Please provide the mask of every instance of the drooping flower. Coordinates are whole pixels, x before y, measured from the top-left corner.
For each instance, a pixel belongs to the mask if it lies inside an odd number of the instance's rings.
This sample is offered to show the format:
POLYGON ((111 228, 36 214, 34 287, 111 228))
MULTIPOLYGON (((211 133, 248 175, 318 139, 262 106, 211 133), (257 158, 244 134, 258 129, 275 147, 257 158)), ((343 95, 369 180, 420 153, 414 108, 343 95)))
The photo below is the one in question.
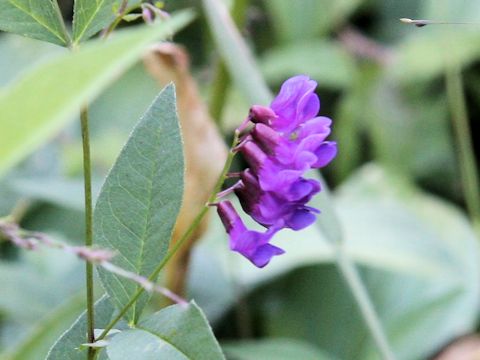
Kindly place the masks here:
MULTIPOLYGON (((320 101, 315 92, 316 82, 303 75, 290 78, 284 82, 278 95, 268 107, 257 105, 251 107, 247 120, 255 125, 236 148, 244 157, 249 167, 240 174, 240 180, 232 187, 239 199, 243 210, 266 229, 264 233, 247 229, 229 201, 219 202, 217 210, 230 238, 230 248, 240 253, 258 267, 266 266, 273 256, 283 254, 283 250, 270 244, 271 239, 275 233, 284 228, 300 230, 312 224, 320 211, 307 205, 311 198, 321 190, 319 182, 313 179, 307 179, 303 176, 308 170, 324 167, 336 156, 337 147, 335 142, 325 140, 330 133, 331 119, 324 117, 317 117, 320 107, 320 101)), ((239 129, 243 129, 247 126, 245 121, 239 129)))
POLYGON ((273 256, 283 254, 283 250, 269 243, 270 240, 277 230, 272 227, 263 233, 247 229, 243 222, 229 200, 218 203, 217 211, 230 238, 230 249, 234 251, 238 252, 247 258, 255 265, 261 268, 268 264, 273 256))

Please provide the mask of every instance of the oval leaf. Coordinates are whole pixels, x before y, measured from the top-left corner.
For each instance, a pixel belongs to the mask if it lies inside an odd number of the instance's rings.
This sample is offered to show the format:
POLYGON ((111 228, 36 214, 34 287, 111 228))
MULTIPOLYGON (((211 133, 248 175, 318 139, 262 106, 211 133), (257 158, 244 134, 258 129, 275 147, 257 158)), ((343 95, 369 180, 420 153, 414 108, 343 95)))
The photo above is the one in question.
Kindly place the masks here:
MULTIPOLYGON (((184 165, 181 138, 176 109, 174 87, 170 84, 160 93, 134 130, 107 178, 99 195, 94 214, 94 230, 95 244, 103 248, 113 249, 118 255, 112 260, 115 264, 129 271, 148 277, 166 254, 175 222, 182 202, 184 165)), ((138 289, 138 284, 99 268, 100 279, 113 302, 120 309, 126 304, 138 289)), ((135 323, 148 297, 145 293, 127 313, 127 318, 135 323)))
POLYGON ((19 34, 28 37, 53 43, 64 46, 68 44, 70 40, 67 32, 56 0, 30 1, 32 0, 0 0, 0 30, 19 34))
POLYGON ((144 359, 201 360, 223 360, 224 356, 203 313, 193 301, 188 306, 174 305, 163 309, 139 324, 136 329, 123 332, 115 336, 106 349, 110 360, 144 359))

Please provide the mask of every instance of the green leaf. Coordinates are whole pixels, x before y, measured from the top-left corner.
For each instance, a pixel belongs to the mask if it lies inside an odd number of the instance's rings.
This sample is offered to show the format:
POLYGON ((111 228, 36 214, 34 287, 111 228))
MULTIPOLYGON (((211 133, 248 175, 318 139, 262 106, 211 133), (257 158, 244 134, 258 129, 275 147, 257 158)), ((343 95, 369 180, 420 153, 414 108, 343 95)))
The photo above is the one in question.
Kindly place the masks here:
POLYGON ((150 26, 139 29, 124 31, 108 42, 97 41, 85 46, 77 52, 60 56, 40 65, 10 86, 0 90, 0 125, 2 129, 0 133, 0 174, 53 136, 78 112, 81 105, 91 100, 96 96, 123 71, 133 64, 148 44, 159 38, 168 36, 188 23, 192 18, 192 12, 182 12, 157 26, 150 26), (40 97, 39 94, 48 94, 40 97))
POLYGON ((5 33, 0 36, 0 52, 3 56, 0 56, 0 88, 5 86, 11 81, 15 79, 18 75, 22 71, 37 64, 41 61, 45 61, 54 54, 60 54, 66 52, 66 49, 47 42, 39 41, 13 34, 5 33))
POLYGON ((40 1, 22 0, 0 0, 0 30, 19 34, 28 37, 53 43, 64 46, 68 45, 70 41, 69 36, 67 32, 56 0, 44 0, 40 1))
POLYGON ((314 38, 331 30, 340 23, 345 21, 348 15, 353 11, 361 4, 362 0, 339 0, 335 1, 327 0, 304 0, 300 1, 282 0, 263 0, 269 12, 272 19, 272 24, 280 40, 285 42, 289 42, 314 38))
POLYGON ((283 82, 286 78, 299 74, 307 74, 312 78, 318 81, 321 87, 343 88, 349 86, 355 76, 355 64, 350 56, 339 44, 332 41, 319 41, 311 41, 297 42, 293 44, 289 44, 273 48, 267 51, 260 61, 262 71, 269 82, 279 83, 283 82))
MULTIPOLYGON (((74 7, 73 30, 73 38, 74 44, 86 40, 105 27, 115 19, 116 13, 115 9, 118 9, 124 0, 75 0, 74 7)), ((127 3, 139 3, 141 0, 131 0, 127 3)))
MULTIPOLYGON (((137 125, 103 185, 94 211, 94 241, 98 246, 115 250, 119 254, 112 260, 115 264, 129 271, 148 277, 165 255, 168 249, 172 232, 181 204, 183 192, 183 177, 184 169, 182 144, 175 103, 174 85, 168 85, 158 96, 137 125)), ((125 305, 139 288, 138 284, 99 268, 100 277, 107 292, 116 306, 120 309, 125 305)), ((136 322, 148 298, 148 294, 144 294, 130 310, 127 314, 129 320, 136 322)))
POLYGON ((268 104, 272 98, 272 95, 261 75, 254 58, 242 38, 230 16, 224 2, 217 0, 203 0, 203 5, 212 34, 218 49, 230 73, 236 84, 241 90, 246 99, 252 104, 268 104))
POLYGON ((436 77, 442 76, 446 69, 453 63, 463 67, 467 66, 476 60, 480 55, 480 40, 477 32, 473 29, 463 28, 459 31, 453 32, 454 31, 445 32, 443 28, 437 28, 433 27, 425 32, 419 33, 416 32, 404 40, 397 48, 397 55, 394 62, 388 69, 388 73, 397 83, 398 81, 415 85, 424 81, 430 81, 436 77), (444 52, 447 46, 449 52, 444 52))
POLYGON ((198 306, 193 302, 187 305, 173 305, 159 311, 140 323, 135 329, 122 332, 114 337, 106 349, 110 360, 148 359, 195 360, 220 360, 224 359, 222 352, 204 315, 198 306))
POLYGON ((64 331, 85 307, 85 296, 82 291, 81 293, 73 297, 63 304, 56 308, 43 319, 36 323, 25 339, 15 346, 12 353, 5 354, 5 358, 0 354, 1 358, 7 360, 35 360, 45 357, 50 347, 55 341, 64 331))
POLYGON ((307 342, 293 339, 283 338, 278 338, 274 339, 250 340, 222 343, 222 347, 229 359, 234 360, 290 360, 294 359, 309 360, 328 360, 332 358, 314 346, 307 342))
MULTIPOLYGON (((62 360, 66 359, 71 360, 84 360, 86 357, 86 348, 80 348, 81 345, 87 342, 86 336, 87 330, 87 325, 86 312, 83 312, 82 314, 73 324, 57 341, 50 350, 47 356, 46 360, 62 360)), ((111 320, 114 308, 106 295, 105 295, 95 303, 95 328, 100 329, 105 328, 111 320)))

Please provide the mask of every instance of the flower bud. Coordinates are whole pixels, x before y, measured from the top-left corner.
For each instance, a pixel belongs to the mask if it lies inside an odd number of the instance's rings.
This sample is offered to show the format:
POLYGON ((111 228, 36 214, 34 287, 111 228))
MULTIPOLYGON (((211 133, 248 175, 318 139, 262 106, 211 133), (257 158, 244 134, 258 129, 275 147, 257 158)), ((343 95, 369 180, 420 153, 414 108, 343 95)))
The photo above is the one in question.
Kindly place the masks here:
POLYGON ((277 116, 273 110, 271 108, 259 105, 254 105, 250 108, 249 117, 250 121, 254 123, 263 123, 268 125, 272 124, 270 123, 277 118, 277 116))

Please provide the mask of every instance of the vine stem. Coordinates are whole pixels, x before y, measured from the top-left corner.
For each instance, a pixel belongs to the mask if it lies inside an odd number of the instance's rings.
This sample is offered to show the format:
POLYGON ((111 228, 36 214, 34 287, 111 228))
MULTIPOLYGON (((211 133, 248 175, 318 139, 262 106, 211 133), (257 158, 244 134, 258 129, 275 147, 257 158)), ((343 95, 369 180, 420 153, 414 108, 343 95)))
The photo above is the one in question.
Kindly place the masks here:
MULTIPOLYGON (((230 168, 234 157, 236 153, 235 148, 238 143, 240 132, 236 129, 228 156, 218 180, 207 202, 196 216, 192 223, 179 240, 172 247, 168 253, 158 265, 148 278, 148 280, 154 282, 158 275, 168 262, 187 241, 198 226, 208 211, 211 204, 215 202, 218 194, 227 176, 228 171, 230 168)), ((102 333, 98 336, 97 341, 103 339, 118 321, 122 319, 129 309, 137 300, 141 296, 145 290, 144 288, 139 288, 126 305, 122 308, 118 314, 104 329, 102 333)))
MULTIPOLYGON (((88 109, 85 104, 80 111, 81 128, 83 151, 84 188, 85 206, 85 225, 86 229, 85 238, 85 246, 90 247, 93 245, 93 220, 92 189, 91 164, 89 130, 88 109)), ((91 343, 95 342, 94 329, 94 294, 93 285, 93 265, 87 261, 85 267, 86 279, 87 320, 87 341, 91 343)), ((88 359, 93 360, 95 355, 93 348, 89 348, 88 353, 88 359)))
POLYGON ((460 170, 464 198, 469 215, 477 233, 480 234, 480 185, 472 141, 471 136, 471 131, 468 118, 468 114, 460 69, 456 64, 452 63, 447 67, 446 74, 446 84, 447 96, 450 108, 453 129, 457 147, 457 160, 460 170))
POLYGON ((353 262, 346 254, 342 243, 335 245, 337 248, 337 259, 336 264, 338 269, 348 286, 360 311, 362 317, 367 327, 379 353, 384 360, 394 360, 395 358, 394 354, 389 344, 384 330, 364 285, 353 262))

